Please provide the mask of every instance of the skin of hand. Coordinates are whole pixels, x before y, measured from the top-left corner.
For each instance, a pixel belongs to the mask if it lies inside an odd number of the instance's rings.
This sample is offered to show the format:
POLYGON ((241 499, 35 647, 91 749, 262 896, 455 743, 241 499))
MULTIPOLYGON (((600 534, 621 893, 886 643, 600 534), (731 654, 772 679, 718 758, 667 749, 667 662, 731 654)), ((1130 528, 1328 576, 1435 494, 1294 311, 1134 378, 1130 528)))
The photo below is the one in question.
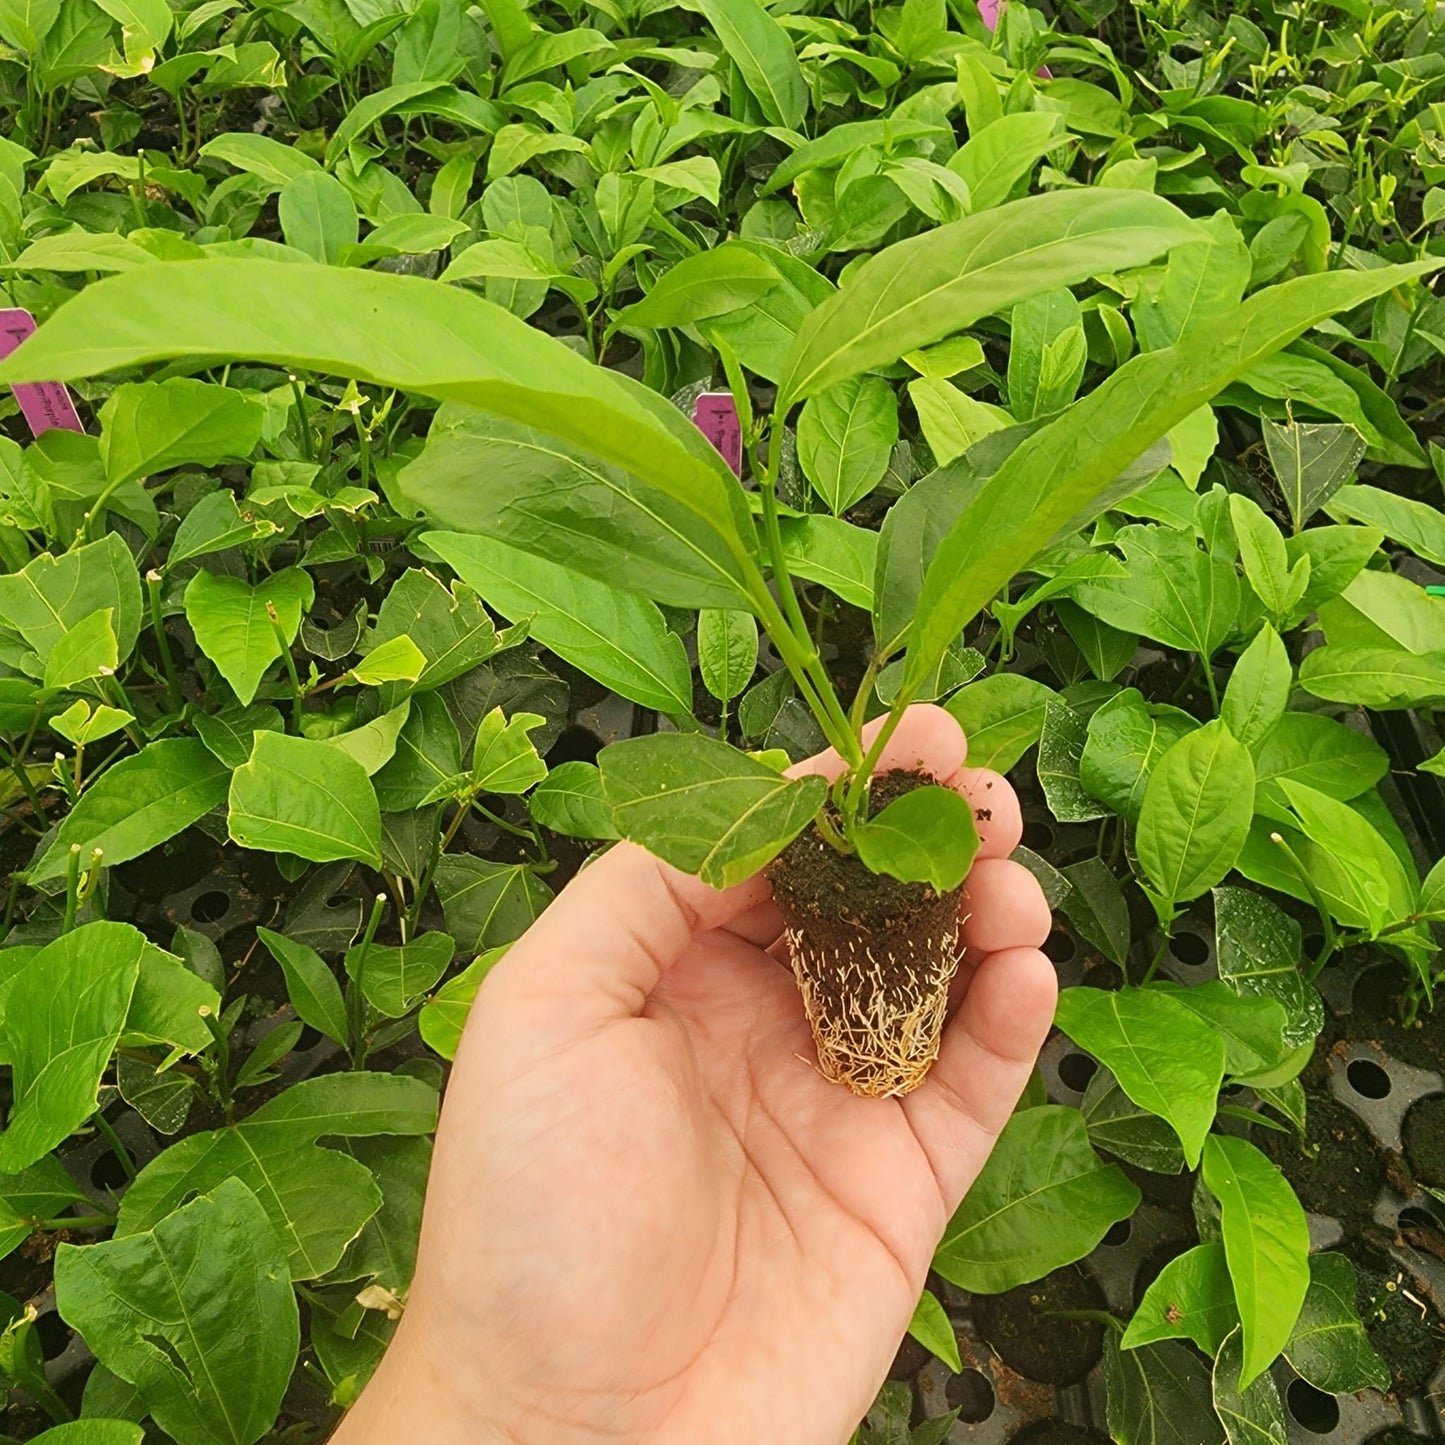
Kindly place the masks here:
MULTIPOLYGON (((933 1251, 1025 1087, 1054 1013, 1055 971, 1039 949, 1050 928, 1050 912, 1032 875, 1008 858, 1022 832, 1017 797, 999 774, 966 768, 963 732, 942 708, 911 708, 885 751, 881 767, 922 767, 973 801, 983 842, 965 887, 964 955, 939 1061, 923 1086, 904 1099, 861 1100, 815 1073, 810 1032, 780 944, 781 921, 761 877, 721 893, 623 843, 583 870, 486 978, 470 1017, 447 1091, 428 1192, 416 1275, 399 1331, 372 1381, 333 1439, 340 1445, 499 1443, 503 1445, 843 1445, 872 1402, 918 1302, 933 1251)), ((821 755, 794 771, 837 773, 837 756, 821 755)))

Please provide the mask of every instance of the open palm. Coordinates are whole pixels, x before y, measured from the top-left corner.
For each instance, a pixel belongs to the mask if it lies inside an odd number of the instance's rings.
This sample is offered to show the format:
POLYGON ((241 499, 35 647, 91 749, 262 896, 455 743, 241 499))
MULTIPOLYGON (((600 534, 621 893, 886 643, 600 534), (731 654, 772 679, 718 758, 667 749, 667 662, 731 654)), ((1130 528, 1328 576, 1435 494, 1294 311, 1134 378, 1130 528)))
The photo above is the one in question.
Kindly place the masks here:
MULTIPOLYGON (((396 1440, 425 1421, 428 1441, 589 1442, 594 1441, 842 1445, 876 1392, 916 1304, 934 1246, 1017 1101, 1053 1012, 1054 971, 1039 952, 1049 914, 1033 878, 1006 858, 1019 839, 1018 802, 998 775, 963 768, 964 738, 946 712, 917 707, 898 730, 883 765, 920 766, 966 791, 979 811, 983 845, 968 882, 959 1004, 930 1080, 905 1100, 861 1100, 817 1074, 800 1000, 775 946, 782 926, 761 879, 720 894, 623 844, 583 872, 488 978, 468 1026, 443 1112, 416 1281, 397 1341, 337 1441, 396 1440)), ((826 772, 837 761, 824 756, 803 767, 826 772)))

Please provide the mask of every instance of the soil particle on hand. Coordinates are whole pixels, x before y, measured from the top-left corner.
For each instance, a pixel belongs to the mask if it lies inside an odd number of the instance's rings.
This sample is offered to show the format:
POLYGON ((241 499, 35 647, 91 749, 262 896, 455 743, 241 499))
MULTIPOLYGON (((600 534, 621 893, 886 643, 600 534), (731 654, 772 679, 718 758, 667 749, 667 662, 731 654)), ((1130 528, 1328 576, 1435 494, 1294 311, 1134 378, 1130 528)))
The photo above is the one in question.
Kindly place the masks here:
POLYGON ((1080 1382, 1102 1357, 1103 1326, 1100 1322, 1058 1318, 1058 1312, 1105 1311, 1108 1303, 1098 1283, 1076 1264, 1056 1270, 1037 1281, 994 1296, 976 1296, 971 1307, 974 1321, 983 1338, 1009 1367, 1037 1382, 1058 1386, 1080 1382))
POLYGON ((1347 1222, 1369 1219, 1386 1178, 1385 1158, 1367 1128, 1352 1111, 1331 1098, 1312 1095, 1308 1098, 1304 1147, 1294 1133, 1269 1133, 1260 1143, 1294 1187, 1305 1209, 1347 1222))

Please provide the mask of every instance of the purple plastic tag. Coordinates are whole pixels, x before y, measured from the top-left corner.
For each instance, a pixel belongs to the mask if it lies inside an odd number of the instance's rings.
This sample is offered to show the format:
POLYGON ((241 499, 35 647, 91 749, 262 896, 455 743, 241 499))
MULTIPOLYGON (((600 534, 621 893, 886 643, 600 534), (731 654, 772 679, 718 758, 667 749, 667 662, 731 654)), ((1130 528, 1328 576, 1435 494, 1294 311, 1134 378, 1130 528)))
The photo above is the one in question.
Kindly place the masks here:
POLYGON ((731 393, 702 393, 695 402, 692 421, 719 452, 735 473, 740 476, 742 465, 742 446, 741 429, 735 402, 731 393))
MULTIPOLYGON (((67 388, 63 383, 55 382, 16 384, 11 388, 33 435, 38 437, 45 431, 55 429, 83 432, 83 427, 67 388)), ((0 309, 0 360, 6 358, 37 330, 37 324, 28 309, 0 309)))

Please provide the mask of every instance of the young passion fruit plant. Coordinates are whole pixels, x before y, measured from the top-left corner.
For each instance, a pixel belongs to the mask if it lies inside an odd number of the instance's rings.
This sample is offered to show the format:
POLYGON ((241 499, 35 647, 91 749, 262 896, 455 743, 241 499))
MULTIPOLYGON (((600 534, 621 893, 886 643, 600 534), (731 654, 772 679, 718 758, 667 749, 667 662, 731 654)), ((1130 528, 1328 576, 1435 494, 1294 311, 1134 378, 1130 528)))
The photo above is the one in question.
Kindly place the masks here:
MULTIPOLYGON (((760 626, 844 767, 834 782, 783 776, 774 757, 743 753, 679 715, 676 730, 625 740, 603 750, 589 800, 621 835, 720 888, 769 867, 824 1074, 867 1096, 901 1095, 918 1086, 936 1056, 947 989, 956 964, 959 893, 978 844, 969 804, 938 780, 875 768, 907 706, 948 690, 966 625, 1039 555, 1151 481, 1170 461, 1168 437, 1225 387, 1316 324, 1418 277, 1436 262, 1305 275, 1261 290, 1226 312, 1184 316, 1165 345, 1131 358, 1093 391, 1056 413, 998 431, 906 492, 887 513, 870 567, 875 651, 854 697, 839 697, 795 595, 792 577, 819 563, 790 542, 800 522, 779 499, 786 423, 801 406, 803 432, 865 376, 1036 296, 1153 263, 1209 233, 1169 202, 1150 193, 1094 188, 1031 196, 897 243, 851 270, 842 286, 786 328, 729 324, 729 316, 776 284, 776 271, 736 241, 682 261, 613 325, 695 326, 720 355, 744 433, 751 489, 671 403, 475 295, 419 278, 240 258, 172 265, 163 288, 139 270, 99 282, 72 300, 2 368, 4 381, 68 380, 169 358, 243 357, 395 387, 443 401, 427 449, 388 484, 401 508, 428 521, 421 542, 487 599, 522 620, 564 590, 597 644, 573 643, 572 659, 606 682, 616 642, 629 634, 616 591, 701 613, 715 667, 755 649, 760 626), (746 373, 777 381, 770 415, 754 414, 746 373), (882 706, 882 720, 865 746, 864 726, 882 706)), ((1078 358, 1046 345, 1039 360, 1043 395, 1049 371, 1076 371, 1078 358)), ((1155 899, 1166 925, 1175 904, 1155 899)), ((825 533, 834 517, 805 519, 825 533)))

